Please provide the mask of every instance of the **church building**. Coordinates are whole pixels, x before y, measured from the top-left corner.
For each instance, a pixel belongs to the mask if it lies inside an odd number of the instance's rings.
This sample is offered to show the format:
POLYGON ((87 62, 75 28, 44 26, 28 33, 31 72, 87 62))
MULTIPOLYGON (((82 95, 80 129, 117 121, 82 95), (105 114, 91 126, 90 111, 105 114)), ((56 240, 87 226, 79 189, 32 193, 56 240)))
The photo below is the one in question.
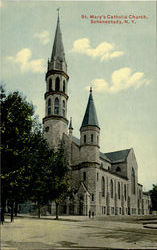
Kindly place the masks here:
MULTIPOLYGON (((48 61, 48 66, 46 75, 45 110, 45 116, 43 119, 44 135, 48 142, 51 148, 58 148, 64 143, 71 171, 71 177, 75 186, 76 192, 73 197, 66 200, 60 207, 60 214, 83 215, 88 215, 90 214, 98 216, 103 215, 144 215, 149 213, 151 203, 149 194, 142 191, 142 185, 138 183, 138 166, 133 148, 106 153, 101 152, 99 143, 101 135, 101 127, 100 129, 91 87, 87 105, 80 129, 80 138, 73 137, 72 118, 69 123, 67 118, 68 98, 68 84, 69 76, 68 76, 61 31, 60 26, 60 20, 58 15, 57 25, 51 57, 48 61)), ((54 213, 53 204, 52 206, 52 214, 54 213)))

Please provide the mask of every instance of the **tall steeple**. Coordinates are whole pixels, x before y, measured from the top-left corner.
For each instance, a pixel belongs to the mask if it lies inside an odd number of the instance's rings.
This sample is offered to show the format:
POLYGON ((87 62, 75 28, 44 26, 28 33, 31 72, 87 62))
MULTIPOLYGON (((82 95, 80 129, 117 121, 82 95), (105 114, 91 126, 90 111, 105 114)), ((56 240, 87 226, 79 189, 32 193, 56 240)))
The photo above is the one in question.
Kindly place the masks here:
POLYGON ((49 60, 48 63, 48 70, 54 69, 59 70, 63 70, 66 74, 67 70, 67 66, 65 58, 64 48, 62 39, 62 35, 60 27, 60 20, 59 13, 59 9, 57 9, 58 11, 58 17, 57 22, 55 35, 54 40, 51 56, 50 62, 49 60))
POLYGON ((58 10, 58 18, 57 23, 55 36, 54 41, 52 52, 51 59, 51 61, 56 60, 60 62, 66 61, 65 60, 65 56, 63 44, 62 39, 62 35, 60 27, 59 8, 58 10))
POLYGON ((90 88, 90 92, 87 106, 84 117, 82 123, 80 130, 82 127, 89 126, 95 126, 99 128, 99 124, 98 121, 95 107, 92 93, 92 87, 90 88))
POLYGON ((56 29, 51 58, 50 61, 48 59, 48 67, 45 79, 46 81, 45 105, 45 118, 43 119, 44 127, 44 134, 51 148, 57 148, 61 145, 61 141, 64 133, 68 134, 67 106, 68 96, 68 81, 69 77, 67 74, 67 67, 65 59, 64 49, 62 40, 62 36, 60 27, 59 10, 58 12, 58 16, 56 29))

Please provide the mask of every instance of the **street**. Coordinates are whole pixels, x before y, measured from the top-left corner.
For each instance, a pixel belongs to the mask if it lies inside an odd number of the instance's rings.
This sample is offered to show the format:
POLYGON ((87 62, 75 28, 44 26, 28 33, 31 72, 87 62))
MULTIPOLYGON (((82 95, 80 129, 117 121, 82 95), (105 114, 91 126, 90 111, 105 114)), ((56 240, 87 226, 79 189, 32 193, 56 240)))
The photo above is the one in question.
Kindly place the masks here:
MULTIPOLYGON (((127 249, 157 249, 157 230, 155 229, 144 228, 142 224, 148 222, 143 217, 140 221, 138 217, 117 216, 99 217, 90 220, 88 217, 78 216, 61 216, 58 221, 49 216, 40 218, 42 219, 25 217, 19 217, 15 218, 14 222, 10 224, 10 218, 6 218, 4 225, 1 226, 2 248, 4 250, 18 249, 22 250, 27 249, 44 249, 67 248, 77 249, 78 247, 83 248, 91 248, 98 247, 102 248, 127 249)), ((148 223, 154 222, 157 226, 157 221, 153 218, 148 223)))

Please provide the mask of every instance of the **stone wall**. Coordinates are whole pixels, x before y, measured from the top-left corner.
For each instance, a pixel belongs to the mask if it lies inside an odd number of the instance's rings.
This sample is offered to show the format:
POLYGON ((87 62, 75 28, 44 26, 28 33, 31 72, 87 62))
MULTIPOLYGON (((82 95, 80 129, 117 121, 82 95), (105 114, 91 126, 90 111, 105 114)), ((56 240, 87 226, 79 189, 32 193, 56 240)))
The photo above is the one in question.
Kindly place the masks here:
POLYGON ((71 160, 72 158, 71 163, 73 165, 78 165, 80 162, 80 149, 78 145, 76 145, 73 141, 72 146, 72 153, 71 160))
POLYGON ((137 204, 138 200, 138 167, 137 163, 133 149, 131 149, 128 155, 127 160, 127 169, 128 185, 128 194, 130 198, 130 212, 133 216, 134 215, 138 213, 138 208, 137 204), (132 169, 134 169, 135 175, 135 195, 132 191, 132 169))
POLYGON ((96 162, 100 163, 99 154, 99 150, 98 146, 92 145, 83 145, 82 147, 81 145, 80 152, 80 162, 96 162))
POLYGON ((58 120, 56 116, 56 119, 52 119, 52 118, 44 120, 44 136, 48 143, 50 147, 54 148, 61 144, 62 139, 63 135, 63 133, 68 134, 68 130, 66 121, 64 121, 64 119, 59 118, 58 120))
POLYGON ((106 215, 123 214, 127 214, 127 209, 126 211, 127 205, 127 196, 128 192, 127 187, 127 180, 121 178, 106 171, 102 169, 97 169, 96 175, 97 181, 97 186, 96 184, 97 190, 97 207, 99 207, 99 208, 97 212, 100 215, 104 214, 106 215), (104 197, 102 194, 102 178, 104 178, 105 184, 104 197), (126 195, 124 198, 124 185, 126 185, 126 195), (118 195, 118 182, 120 186, 120 195, 118 195), (113 188, 113 192, 111 192, 111 185, 113 188), (110 194, 113 193, 113 196, 110 194))

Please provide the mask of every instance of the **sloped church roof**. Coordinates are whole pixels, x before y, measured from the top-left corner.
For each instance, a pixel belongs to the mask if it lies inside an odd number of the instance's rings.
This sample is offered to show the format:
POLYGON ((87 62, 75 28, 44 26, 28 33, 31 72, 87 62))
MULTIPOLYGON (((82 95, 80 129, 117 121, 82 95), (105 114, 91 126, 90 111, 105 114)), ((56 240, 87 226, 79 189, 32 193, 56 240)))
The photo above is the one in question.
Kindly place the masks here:
POLYGON ((92 88, 90 88, 90 93, 87 106, 84 117, 82 123, 80 130, 82 127, 89 126, 95 126, 99 128, 99 124, 98 121, 95 107, 93 98, 92 93, 92 88))
POLYGON ((104 154, 108 157, 106 158, 109 158, 112 163, 124 162, 126 159, 128 155, 128 153, 129 153, 131 149, 124 149, 126 150, 122 150, 113 152, 106 153, 104 154))

